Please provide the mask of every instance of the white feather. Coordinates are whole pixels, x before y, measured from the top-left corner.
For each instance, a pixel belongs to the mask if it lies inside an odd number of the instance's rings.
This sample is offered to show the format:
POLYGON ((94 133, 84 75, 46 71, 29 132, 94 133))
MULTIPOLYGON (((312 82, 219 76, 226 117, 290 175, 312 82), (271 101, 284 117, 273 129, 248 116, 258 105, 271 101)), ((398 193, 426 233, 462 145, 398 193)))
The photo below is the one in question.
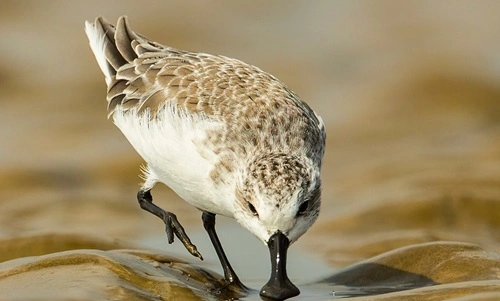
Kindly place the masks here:
POLYGON ((119 108, 113 115, 114 122, 126 137, 135 149, 148 164, 143 188, 150 189, 158 182, 164 183, 190 204, 202 210, 230 217, 234 217, 234 185, 227 185, 215 186, 209 175, 216 162, 216 157, 208 153, 201 156, 195 141, 203 141, 206 137, 207 131, 220 127, 219 123, 193 115, 180 115, 171 107, 161 111, 161 115, 152 121, 147 113, 138 116, 133 110, 125 112, 119 108))
POLYGON ((109 68, 110 68, 105 55, 106 49, 106 37, 104 33, 100 32, 96 27, 96 25, 86 20, 85 25, 85 31, 89 40, 90 46, 95 56, 100 68, 105 76, 106 84, 107 82, 108 86, 111 81, 112 74, 110 72, 109 68))

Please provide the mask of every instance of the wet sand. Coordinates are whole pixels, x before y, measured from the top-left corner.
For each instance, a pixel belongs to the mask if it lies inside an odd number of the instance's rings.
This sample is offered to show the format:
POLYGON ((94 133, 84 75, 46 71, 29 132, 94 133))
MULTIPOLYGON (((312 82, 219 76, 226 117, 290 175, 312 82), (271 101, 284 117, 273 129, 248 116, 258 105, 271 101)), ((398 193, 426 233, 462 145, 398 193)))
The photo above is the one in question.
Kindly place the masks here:
MULTIPOLYGON (((415 4, 387 1, 375 6, 369 2, 324 3, 254 2, 248 4, 200 2, 145 5, 117 2, 9 2, 1 3, 0 32, 5 42, 0 45, 0 141, 0 300, 8 300, 100 300, 207 300, 220 298, 215 288, 221 284, 220 267, 202 226, 200 214, 165 187, 156 186, 152 194, 159 205, 175 212, 206 259, 204 263, 188 255, 178 243, 167 245, 161 221, 142 211, 135 202, 141 160, 105 115, 104 80, 87 45, 82 22, 102 14, 111 21, 125 13, 138 31, 156 40, 180 48, 227 55, 252 63, 278 76, 322 115, 327 126, 328 142, 323 173, 323 211, 316 225, 289 250, 289 276, 303 292, 296 300, 326 300, 340 298, 359 300, 500 300, 500 59, 498 2, 439 4, 430 1, 415 4)), ((243 300, 259 300, 258 291, 267 280, 270 270, 267 248, 229 219, 220 219, 217 224, 223 244, 240 278, 255 291, 247 293, 232 292, 222 297, 237 297, 243 300)))

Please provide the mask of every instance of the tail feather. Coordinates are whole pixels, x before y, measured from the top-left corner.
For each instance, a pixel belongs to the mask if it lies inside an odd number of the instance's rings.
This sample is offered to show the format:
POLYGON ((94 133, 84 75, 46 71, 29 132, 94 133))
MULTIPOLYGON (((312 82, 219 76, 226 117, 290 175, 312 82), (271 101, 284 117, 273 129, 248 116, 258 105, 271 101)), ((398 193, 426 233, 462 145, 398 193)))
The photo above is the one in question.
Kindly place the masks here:
POLYGON ((129 29, 127 17, 120 17, 116 28, 110 23, 102 17, 98 17, 93 23, 87 21, 85 24, 85 30, 88 37, 91 48, 104 75, 108 85, 112 82, 112 78, 116 75, 118 69, 124 65, 138 57, 132 45, 134 40, 142 40, 139 36, 129 29))
POLYGON ((126 17, 120 17, 117 26, 114 38, 115 38, 115 44, 118 50, 122 56, 127 62, 131 62, 138 57, 138 56, 133 47, 133 42, 136 41, 134 44, 142 39, 134 32, 129 28, 128 21, 126 17))

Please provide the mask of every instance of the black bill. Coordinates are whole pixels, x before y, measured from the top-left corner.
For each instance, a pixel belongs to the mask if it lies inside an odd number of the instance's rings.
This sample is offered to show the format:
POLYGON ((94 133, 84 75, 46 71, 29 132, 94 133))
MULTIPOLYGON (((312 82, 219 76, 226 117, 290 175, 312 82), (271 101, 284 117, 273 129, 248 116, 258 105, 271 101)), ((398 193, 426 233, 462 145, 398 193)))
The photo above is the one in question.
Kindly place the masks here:
POLYGON ((286 259, 289 243, 288 239, 282 232, 278 231, 269 238, 268 245, 270 253, 272 268, 270 280, 263 287, 260 292, 261 297, 274 300, 284 300, 299 295, 300 291, 289 279, 286 272, 286 259))

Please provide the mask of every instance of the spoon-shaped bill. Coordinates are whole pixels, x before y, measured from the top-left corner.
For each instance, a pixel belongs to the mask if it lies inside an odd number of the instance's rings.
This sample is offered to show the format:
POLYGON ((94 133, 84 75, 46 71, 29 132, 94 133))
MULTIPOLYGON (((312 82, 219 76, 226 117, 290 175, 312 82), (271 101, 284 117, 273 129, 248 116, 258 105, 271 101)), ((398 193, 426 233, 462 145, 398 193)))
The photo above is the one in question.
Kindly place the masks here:
POLYGON ((272 269, 270 280, 264 285, 260 292, 261 297, 274 300, 284 300, 299 295, 300 291, 289 279, 286 272, 286 257, 289 244, 289 239, 280 231, 278 231, 269 238, 268 245, 270 253, 272 269))

